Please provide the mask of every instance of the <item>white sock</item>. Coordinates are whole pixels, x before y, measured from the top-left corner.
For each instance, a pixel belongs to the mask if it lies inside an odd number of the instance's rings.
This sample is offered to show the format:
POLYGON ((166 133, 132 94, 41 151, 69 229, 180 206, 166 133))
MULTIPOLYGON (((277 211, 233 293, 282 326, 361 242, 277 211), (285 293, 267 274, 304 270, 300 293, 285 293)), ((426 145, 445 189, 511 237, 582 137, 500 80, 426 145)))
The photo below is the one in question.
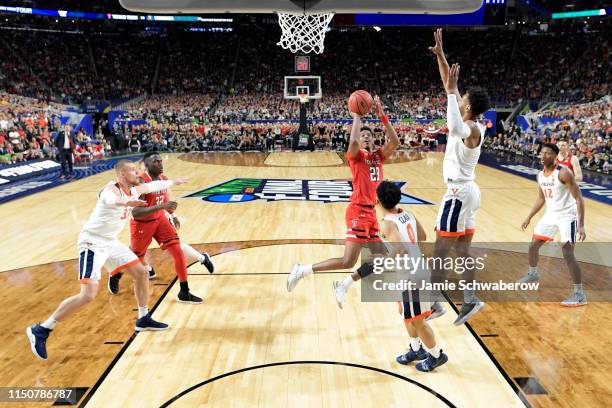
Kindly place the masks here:
POLYGON ((151 265, 147 265, 147 271, 149 271, 149 272, 153 269, 151 265))
POLYGON ((573 284, 574 292, 575 293, 583 293, 583 286, 580 282, 580 284, 573 284))
POLYGON ((301 272, 303 276, 307 276, 313 273, 312 264, 309 264, 305 265, 300 265, 300 272, 301 272))
POLYGON ((198 261, 202 261, 203 257, 203 255, 199 253, 199 252, 189 245, 185 244, 181 244, 181 248, 183 251, 187 259, 197 259, 198 261))
POLYGON ((536 265, 535 267, 529 266, 529 267, 529 274, 532 275, 538 275, 538 270, 536 265))
POLYGON ((431 349, 426 347, 426 350, 435 358, 439 358, 441 351, 441 349, 439 345, 437 344, 432 348, 431 349))
POLYGON ((343 280, 341 284, 344 288, 346 291, 354 281, 352 278, 353 277, 349 275, 343 280))
POLYGON ((53 330, 55 326, 58 322, 54 319, 51 317, 49 317, 46 321, 41 324, 41 326, 46 328, 50 330, 53 330))
POLYGON ((409 337, 410 346, 413 351, 417 351, 419 350, 421 346, 421 342, 419 337, 409 337))
POLYGON ((139 319, 145 316, 149 313, 148 308, 147 306, 141 307, 139 305, 138 310, 138 317, 139 319))

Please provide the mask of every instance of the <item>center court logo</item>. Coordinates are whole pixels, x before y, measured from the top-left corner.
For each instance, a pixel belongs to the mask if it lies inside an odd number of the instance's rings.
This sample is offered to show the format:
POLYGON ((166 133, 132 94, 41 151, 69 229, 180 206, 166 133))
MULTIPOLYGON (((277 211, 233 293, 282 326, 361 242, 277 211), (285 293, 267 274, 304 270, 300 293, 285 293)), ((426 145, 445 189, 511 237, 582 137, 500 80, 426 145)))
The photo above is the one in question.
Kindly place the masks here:
MULTIPOLYGON (((314 201, 326 203, 341 202, 349 202, 352 191, 352 182, 347 180, 320 180, 237 178, 183 196, 183 198, 199 198, 205 201, 219 203, 234 203, 247 202, 262 199, 268 201, 314 201)), ((431 205, 434 203, 403 193, 400 204, 424 204, 431 205)), ((395 182, 400 187, 404 186, 405 182, 395 182)))

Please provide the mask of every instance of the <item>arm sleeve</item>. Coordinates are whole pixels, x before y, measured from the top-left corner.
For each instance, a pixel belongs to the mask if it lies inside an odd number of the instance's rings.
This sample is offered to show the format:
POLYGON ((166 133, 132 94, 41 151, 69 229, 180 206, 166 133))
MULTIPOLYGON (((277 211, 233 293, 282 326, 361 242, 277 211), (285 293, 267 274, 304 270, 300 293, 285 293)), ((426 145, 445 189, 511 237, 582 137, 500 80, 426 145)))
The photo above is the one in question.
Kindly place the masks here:
POLYGON ((471 130, 469 126, 462 120, 456 96, 457 95, 451 94, 447 96, 448 100, 447 113, 447 124, 449 131, 449 136, 459 137, 462 139, 468 138, 471 134, 471 130))
POLYGON ((170 180, 156 180, 142 185, 146 186, 148 188, 148 192, 156 192, 164 190, 172 186, 174 181, 170 180))

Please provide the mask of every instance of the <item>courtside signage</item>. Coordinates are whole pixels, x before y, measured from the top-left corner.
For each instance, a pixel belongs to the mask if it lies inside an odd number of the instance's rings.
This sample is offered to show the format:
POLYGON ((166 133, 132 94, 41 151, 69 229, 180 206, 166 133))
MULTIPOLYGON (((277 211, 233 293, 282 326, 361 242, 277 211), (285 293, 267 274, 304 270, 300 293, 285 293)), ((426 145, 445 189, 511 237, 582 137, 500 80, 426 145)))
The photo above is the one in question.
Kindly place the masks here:
MULTIPOLYGON (((256 200, 275 201, 315 201, 324 203, 349 202, 352 191, 352 182, 347 180, 317 180, 295 179, 270 179, 248 178, 235 178, 210 187, 205 188, 183 196, 183 198, 198 198, 204 201, 216 203, 242 203, 256 200)), ((425 200, 402 192, 401 204, 424 204, 431 205, 434 204, 425 200)), ((395 182, 401 188, 406 182, 395 182)))

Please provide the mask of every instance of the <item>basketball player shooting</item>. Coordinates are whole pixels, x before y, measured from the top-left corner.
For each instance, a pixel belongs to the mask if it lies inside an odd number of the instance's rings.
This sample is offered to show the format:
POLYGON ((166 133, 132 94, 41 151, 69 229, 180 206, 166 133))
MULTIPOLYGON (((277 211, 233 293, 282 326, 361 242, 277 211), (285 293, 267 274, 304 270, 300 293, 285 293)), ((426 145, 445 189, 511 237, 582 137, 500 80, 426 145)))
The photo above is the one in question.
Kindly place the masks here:
POLYGON ((146 202, 138 199, 139 195, 166 190, 173 185, 180 185, 186 182, 186 178, 178 178, 174 180, 159 180, 144 184, 139 184, 134 163, 121 159, 115 167, 117 177, 116 182, 110 182, 100 193, 95 208, 80 233, 77 245, 79 256, 79 273, 80 293, 64 300, 45 322, 27 327, 26 333, 31 345, 32 352, 40 359, 47 360, 46 340, 57 323, 65 319, 94 300, 97 294, 103 265, 110 273, 122 271, 133 278, 138 310, 138 318, 135 325, 135 331, 159 331, 169 329, 167 324, 153 320, 148 311, 149 289, 148 273, 136 255, 126 246, 118 241, 117 237, 123 228, 133 208, 147 206, 146 202))
MULTIPOLYGON (((176 273, 179 279, 180 289, 176 299, 182 303, 200 304, 203 300, 190 292, 187 275, 187 268, 198 261, 205 266, 210 273, 214 273, 214 267, 207 252, 200 254, 191 246, 181 243, 177 231, 180 227, 180 222, 175 213, 178 204, 169 198, 169 189, 156 192, 150 192, 140 198, 147 202, 147 207, 137 207, 132 212, 133 218, 130 222, 131 238, 131 249, 149 270, 149 279, 153 270, 144 259, 152 239, 156 240, 162 249, 172 256, 176 273)), ((142 159, 146 170, 139 174, 139 182, 146 183, 158 180, 168 180, 163 173, 163 161, 158 152, 147 152, 142 159)), ((119 283, 123 273, 119 271, 108 278, 108 289, 111 294, 119 294, 119 283)))
MULTIPOLYGON (((374 151, 374 136, 371 129, 362 125, 361 117, 358 113, 351 112, 353 120, 347 155, 352 176, 353 191, 345 217, 347 228, 344 253, 343 257, 330 259, 314 264, 295 264, 287 279, 287 290, 291 293, 302 278, 316 272, 351 268, 357 263, 362 246, 381 242, 378 233, 379 228, 375 210, 376 198, 376 188, 383 178, 383 161, 395 153, 399 142, 397 134, 384 112, 380 99, 376 97, 374 101, 375 112, 383 123, 388 141, 380 148, 374 151)), ((372 268, 361 268, 341 282, 334 282, 334 289, 340 308, 344 298, 344 294, 351 284, 372 271, 372 268)))
POLYGON ((544 243, 552 241, 558 231, 560 235, 563 255, 573 280, 573 293, 569 298, 563 301, 561 305, 569 307, 582 306, 587 304, 586 296, 583 291, 581 273, 580 268, 574 256, 574 247, 577 240, 584 241, 586 237, 584 226, 584 202, 579 188, 571 171, 565 167, 555 164, 559 153, 559 148, 553 144, 543 144, 540 155, 543 168, 538 174, 537 179, 539 186, 537 199, 527 217, 521 226, 525 231, 533 216, 539 212, 542 207, 546 204, 546 212, 535 227, 532 241, 529 248, 529 269, 528 274, 522 277, 518 282, 534 282, 539 280, 540 276, 537 268, 539 257, 539 250, 544 243))
MULTIPOLYGON (((448 98, 447 113, 448 139, 443 162, 443 178, 447 188, 439 209, 436 228, 437 234, 434 250, 434 257, 445 259, 453 245, 457 256, 466 259, 471 257, 469 251, 476 224, 476 212, 480 205, 480 191, 475 181, 475 169, 479 159, 485 132, 485 127, 475 121, 489 108, 489 101, 486 91, 479 87, 470 88, 462 97, 458 89, 460 66, 456 63, 450 68, 444 53, 441 28, 434 33, 435 46, 429 48, 436 56, 440 74, 448 98)), ((473 290, 466 289, 461 310, 454 324, 461 325, 485 306, 475 295, 473 290)), ((437 283, 445 279, 445 270, 435 269, 432 272, 432 280, 437 283)), ((443 307, 441 303, 437 302, 433 306, 435 315, 441 315, 443 307)), ((465 272, 463 278, 468 282, 473 281, 473 269, 465 272)))

